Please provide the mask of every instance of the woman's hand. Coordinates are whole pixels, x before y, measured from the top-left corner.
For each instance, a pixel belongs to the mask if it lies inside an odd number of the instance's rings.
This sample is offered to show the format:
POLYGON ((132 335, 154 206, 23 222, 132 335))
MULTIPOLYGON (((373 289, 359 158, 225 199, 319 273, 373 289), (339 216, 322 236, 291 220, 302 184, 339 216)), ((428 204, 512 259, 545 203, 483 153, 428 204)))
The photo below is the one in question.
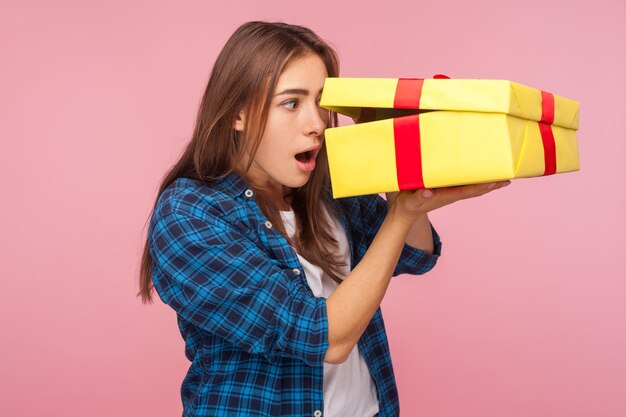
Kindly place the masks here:
POLYGON ((387 193, 387 200, 389 204, 389 213, 400 221, 408 225, 412 225, 419 217, 424 215, 431 211, 450 204, 460 200, 477 197, 506 186, 510 184, 510 181, 502 181, 500 182, 495 182, 462 186, 446 187, 431 189, 422 189, 415 191, 407 191, 391 193, 387 193))

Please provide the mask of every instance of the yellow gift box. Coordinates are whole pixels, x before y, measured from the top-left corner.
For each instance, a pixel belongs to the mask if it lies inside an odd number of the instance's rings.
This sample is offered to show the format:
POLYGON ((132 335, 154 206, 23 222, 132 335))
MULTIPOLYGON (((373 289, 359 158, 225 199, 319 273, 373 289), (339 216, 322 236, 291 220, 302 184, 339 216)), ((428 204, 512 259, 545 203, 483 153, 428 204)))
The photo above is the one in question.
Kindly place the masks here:
POLYGON ((547 175, 579 170, 579 162, 576 132, 579 120, 579 103, 572 100, 506 80, 457 79, 355 78, 326 78, 320 105, 325 108, 352 117, 358 124, 326 129, 325 136, 334 198, 377 193, 478 183, 547 175))

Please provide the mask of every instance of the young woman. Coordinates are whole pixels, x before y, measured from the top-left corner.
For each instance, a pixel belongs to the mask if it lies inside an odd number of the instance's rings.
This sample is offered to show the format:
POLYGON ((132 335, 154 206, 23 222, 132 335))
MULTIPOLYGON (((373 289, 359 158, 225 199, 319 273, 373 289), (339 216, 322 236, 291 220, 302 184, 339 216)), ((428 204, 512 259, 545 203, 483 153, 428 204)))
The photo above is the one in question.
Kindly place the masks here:
POLYGON ((478 196, 504 186, 507 182, 389 194, 386 201, 378 195, 332 200, 323 130, 337 124, 337 116, 318 106, 325 77, 339 75, 336 53, 322 40, 307 28, 280 23, 250 22, 239 27, 225 45, 215 63, 201 103, 193 136, 182 156, 163 180, 150 222, 141 270, 140 295, 148 303, 154 286, 162 300, 175 310, 191 365, 181 387, 184 416, 399 416, 398 395, 380 305, 392 276, 400 274, 422 274, 432 269, 440 253, 441 243, 427 216, 428 212, 461 199, 478 196))

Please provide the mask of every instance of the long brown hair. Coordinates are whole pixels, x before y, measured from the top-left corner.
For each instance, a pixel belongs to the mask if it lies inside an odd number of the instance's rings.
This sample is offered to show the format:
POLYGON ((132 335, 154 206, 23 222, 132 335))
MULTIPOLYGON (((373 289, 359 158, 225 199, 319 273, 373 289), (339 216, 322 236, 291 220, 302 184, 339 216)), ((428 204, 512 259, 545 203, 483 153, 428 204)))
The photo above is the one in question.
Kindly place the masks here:
MULTIPOLYGON (((324 63, 330 78, 339 75, 339 65, 336 53, 327 43, 306 27, 286 24, 254 21, 241 25, 228 40, 216 60, 200 105, 193 134, 190 141, 179 160, 165 175, 160 185, 157 198, 178 178, 187 177, 210 183, 233 172, 243 157, 246 146, 242 140, 249 141, 252 150, 248 170, 266 126, 272 95, 279 77, 290 62, 311 53, 319 56, 324 63), (242 108, 246 114, 243 140, 234 130, 233 123, 242 108)), ((343 264, 337 256, 338 245, 331 232, 331 226, 325 216, 320 215, 324 209, 334 212, 335 208, 330 197, 326 149, 324 144, 317 158, 317 165, 309 180, 304 186, 294 190, 291 195, 291 204, 296 216, 296 235, 293 241, 286 236, 277 206, 260 190, 255 190, 260 208, 266 216, 290 242, 305 259, 318 266, 335 281, 341 283, 340 268, 343 264)), ((146 240, 141 263, 138 295, 144 303, 152 302, 152 260, 146 240)), ((329 127, 337 126, 337 114, 331 113, 329 119, 329 127)), ((156 203, 148 218, 153 216, 156 203)))

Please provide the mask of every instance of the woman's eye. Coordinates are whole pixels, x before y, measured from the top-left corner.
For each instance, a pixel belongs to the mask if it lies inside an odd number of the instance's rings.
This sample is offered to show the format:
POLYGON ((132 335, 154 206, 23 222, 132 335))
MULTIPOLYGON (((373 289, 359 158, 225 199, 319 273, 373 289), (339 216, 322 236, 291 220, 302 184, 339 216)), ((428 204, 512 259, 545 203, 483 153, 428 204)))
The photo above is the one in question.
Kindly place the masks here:
POLYGON ((298 100, 296 99, 292 99, 283 103, 283 106, 287 108, 292 110, 296 108, 298 105, 298 100))

